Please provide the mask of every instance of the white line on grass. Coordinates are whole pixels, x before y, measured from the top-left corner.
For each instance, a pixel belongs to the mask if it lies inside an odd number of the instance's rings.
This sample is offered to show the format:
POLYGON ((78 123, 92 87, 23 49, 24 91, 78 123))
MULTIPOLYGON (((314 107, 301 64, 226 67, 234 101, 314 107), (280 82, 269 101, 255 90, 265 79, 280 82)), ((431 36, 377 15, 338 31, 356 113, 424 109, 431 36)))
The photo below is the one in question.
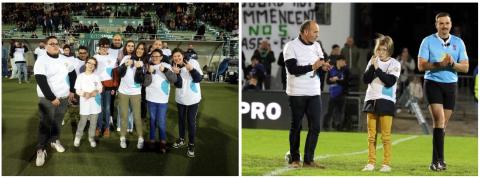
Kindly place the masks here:
MULTIPOLYGON (((347 153, 334 154, 330 154, 322 155, 315 157, 314 160, 319 160, 328 158, 332 157, 349 156, 368 153, 368 149, 365 150, 347 153)), ((275 176, 291 170, 295 170, 292 168, 288 168, 288 164, 287 166, 280 168, 279 168, 264 175, 265 176, 275 176)), ((403 142, 417 138, 419 136, 412 136, 408 137, 396 140, 393 143, 392 141, 392 146, 400 143, 403 142)), ((376 148, 378 150, 383 148, 383 145, 381 145, 376 148)))

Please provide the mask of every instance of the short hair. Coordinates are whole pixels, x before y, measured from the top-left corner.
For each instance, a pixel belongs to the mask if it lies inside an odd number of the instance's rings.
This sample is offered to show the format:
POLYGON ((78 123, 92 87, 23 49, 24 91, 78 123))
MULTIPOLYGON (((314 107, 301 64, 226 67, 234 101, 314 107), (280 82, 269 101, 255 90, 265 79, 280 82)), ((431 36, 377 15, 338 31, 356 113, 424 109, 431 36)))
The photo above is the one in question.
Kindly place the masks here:
POLYGON ((332 44, 332 49, 334 49, 340 47, 338 44, 334 44, 333 46, 332 44))
POLYGON ((161 56, 163 56, 163 51, 159 49, 154 49, 151 53, 152 55, 155 51, 156 52, 160 53, 161 56))
POLYGON ((175 52, 180 52, 183 56, 184 52, 181 48, 175 48, 174 50, 173 48, 172 54, 177 53, 175 52))
POLYGON ((313 20, 307 20, 303 22, 300 27, 300 33, 303 33, 304 31, 309 29, 310 27, 311 22, 313 22, 313 20))
POLYGON ((87 60, 94 60, 95 61, 95 65, 93 66, 95 66, 94 70, 96 70, 98 65, 98 62, 96 58, 94 57, 89 57, 88 57, 86 62, 85 60, 85 63, 89 61, 87 60))
POLYGON ((67 44, 65 44, 62 49, 64 49, 69 48, 67 49, 71 50, 71 47, 67 44))
POLYGON ((45 42, 46 44, 48 40, 49 41, 51 39, 57 39, 58 40, 56 36, 49 36, 45 38, 45 42))
POLYGON ((336 61, 341 60, 346 60, 345 56, 341 55, 339 55, 338 57, 337 55, 336 61))
POLYGON ((104 37, 100 39, 98 45, 100 46, 109 45, 110 44, 110 40, 107 38, 104 37))
POLYGON ((379 33, 377 33, 377 37, 378 36, 375 40, 375 44, 374 53, 378 50, 379 46, 386 46, 387 48, 387 52, 388 56, 392 56, 394 50, 394 46, 392 38, 389 36, 384 35, 379 33))
POLYGON ((440 12, 436 14, 435 19, 437 22, 438 18, 443 17, 450 17, 450 14, 445 12, 440 12))
POLYGON ((80 46, 79 46, 78 50, 82 50, 80 49, 88 51, 88 48, 86 46, 82 45, 80 46))

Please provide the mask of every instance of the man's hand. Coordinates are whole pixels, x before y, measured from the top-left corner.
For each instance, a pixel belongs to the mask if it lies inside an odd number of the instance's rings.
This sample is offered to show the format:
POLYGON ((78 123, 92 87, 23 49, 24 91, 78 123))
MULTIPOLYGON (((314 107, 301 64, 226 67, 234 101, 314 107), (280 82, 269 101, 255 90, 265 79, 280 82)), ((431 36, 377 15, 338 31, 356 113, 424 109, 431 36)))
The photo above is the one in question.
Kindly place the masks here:
POLYGON ((312 66, 313 71, 314 70, 317 70, 318 68, 322 67, 322 66, 325 62, 321 59, 319 59, 316 61, 315 62, 312 66))
POLYGON ((58 107, 60 105, 60 101, 57 97, 55 100, 51 101, 52 105, 55 105, 53 106, 58 107))

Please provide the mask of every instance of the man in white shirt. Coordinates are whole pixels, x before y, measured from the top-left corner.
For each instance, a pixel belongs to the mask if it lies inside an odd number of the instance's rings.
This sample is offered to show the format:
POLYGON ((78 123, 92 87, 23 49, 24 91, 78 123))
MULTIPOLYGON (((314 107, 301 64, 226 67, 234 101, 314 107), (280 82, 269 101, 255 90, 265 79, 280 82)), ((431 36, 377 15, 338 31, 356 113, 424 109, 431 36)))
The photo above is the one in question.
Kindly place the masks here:
POLYGON ((36 60, 42 55, 46 53, 45 47, 45 43, 42 41, 41 41, 38 46, 34 51, 35 59, 36 60))
POLYGON ((70 85, 68 78, 71 77, 76 77, 74 67, 63 55, 59 55, 59 44, 57 39, 54 35, 46 38, 46 54, 39 57, 34 66, 34 74, 38 84, 37 87, 37 92, 39 99, 39 113, 40 113, 37 151, 36 166, 41 166, 44 164, 46 156, 46 148, 49 143, 54 148, 55 148, 57 152, 64 152, 65 150, 59 140, 61 130, 60 126, 67 108, 69 94, 74 90, 70 85))
POLYGON ((303 167, 322 168, 325 167, 313 161, 314 154, 321 125, 321 98, 320 79, 316 72, 322 68, 326 69, 330 67, 328 63, 324 61, 322 51, 320 45, 316 40, 319 32, 319 26, 315 21, 307 20, 301 26, 299 37, 291 41, 286 44, 283 52, 287 71, 287 85, 286 92, 289 97, 289 101, 292 115, 291 127, 289 136, 290 144, 290 150, 291 156, 289 160, 289 168, 300 168, 300 152, 299 154, 301 123, 304 115, 307 115, 308 125, 309 129, 305 145, 304 162, 303 167))

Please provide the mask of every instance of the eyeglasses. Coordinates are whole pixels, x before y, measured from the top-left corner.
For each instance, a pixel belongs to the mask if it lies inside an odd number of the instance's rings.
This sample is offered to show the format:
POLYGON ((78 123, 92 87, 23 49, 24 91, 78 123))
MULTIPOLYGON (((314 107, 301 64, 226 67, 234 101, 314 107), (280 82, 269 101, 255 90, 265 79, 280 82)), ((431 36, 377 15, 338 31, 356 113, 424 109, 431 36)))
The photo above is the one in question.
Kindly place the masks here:
POLYGON ((87 52, 79 52, 79 54, 87 54, 87 52))
POLYGON ((89 62, 86 62, 87 64, 94 65, 95 67, 96 63, 89 62))
POLYGON ((58 46, 60 44, 58 43, 50 43, 47 45, 54 46, 58 46))

